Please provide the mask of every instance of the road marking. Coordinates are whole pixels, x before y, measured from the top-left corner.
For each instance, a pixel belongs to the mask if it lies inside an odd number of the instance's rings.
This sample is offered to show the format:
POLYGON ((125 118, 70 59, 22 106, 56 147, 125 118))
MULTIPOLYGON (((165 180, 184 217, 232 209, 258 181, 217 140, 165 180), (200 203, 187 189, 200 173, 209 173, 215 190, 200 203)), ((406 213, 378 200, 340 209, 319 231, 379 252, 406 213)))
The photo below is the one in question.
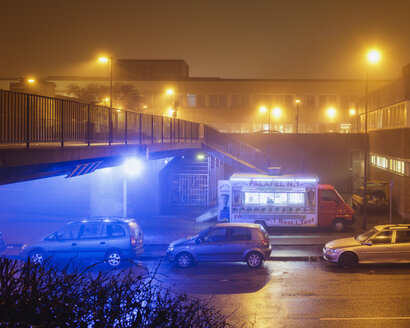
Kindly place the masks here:
POLYGON ((345 318, 341 317, 343 318, 320 318, 320 320, 325 321, 338 321, 357 320, 410 320, 410 317, 361 317, 353 318, 355 317, 349 318, 345 318))

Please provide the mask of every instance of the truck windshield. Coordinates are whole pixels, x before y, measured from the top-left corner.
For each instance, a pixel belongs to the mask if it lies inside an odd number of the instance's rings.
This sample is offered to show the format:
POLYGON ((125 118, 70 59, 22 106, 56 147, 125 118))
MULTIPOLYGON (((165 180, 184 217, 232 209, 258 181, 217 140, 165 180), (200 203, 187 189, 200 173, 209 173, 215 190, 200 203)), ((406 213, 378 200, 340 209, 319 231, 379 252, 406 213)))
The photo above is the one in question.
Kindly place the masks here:
POLYGON ((360 242, 364 242, 365 241, 371 237, 376 233, 378 232, 378 230, 374 228, 371 229, 355 237, 356 240, 360 242))

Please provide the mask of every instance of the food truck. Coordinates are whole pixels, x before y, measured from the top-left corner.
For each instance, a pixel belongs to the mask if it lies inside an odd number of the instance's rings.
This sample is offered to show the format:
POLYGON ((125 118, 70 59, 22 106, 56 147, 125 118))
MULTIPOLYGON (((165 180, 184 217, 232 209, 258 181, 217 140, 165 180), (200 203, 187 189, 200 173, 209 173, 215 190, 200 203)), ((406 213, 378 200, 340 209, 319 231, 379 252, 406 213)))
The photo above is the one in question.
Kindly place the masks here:
POLYGON ((301 175, 286 175, 276 176, 261 174, 235 173, 227 180, 219 180, 218 185, 218 221, 258 223, 266 227, 332 227, 334 231, 341 232, 345 230, 346 226, 354 223, 353 210, 343 199, 332 185, 320 184, 318 178, 314 175, 305 174, 301 175))

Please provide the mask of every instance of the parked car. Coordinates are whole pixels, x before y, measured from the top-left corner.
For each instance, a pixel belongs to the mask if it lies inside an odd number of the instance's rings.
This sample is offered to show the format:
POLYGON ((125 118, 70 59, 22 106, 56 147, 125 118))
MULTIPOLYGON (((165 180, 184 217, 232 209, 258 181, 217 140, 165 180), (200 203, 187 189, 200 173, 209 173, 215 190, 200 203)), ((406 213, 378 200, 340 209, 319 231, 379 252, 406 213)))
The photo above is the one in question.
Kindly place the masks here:
POLYGON ((41 264, 49 257, 53 260, 68 260, 70 259, 84 261, 105 261, 109 266, 114 268, 119 266, 124 259, 132 259, 143 252, 144 248, 143 243, 143 233, 136 221, 132 219, 112 218, 99 218, 97 219, 88 219, 69 223, 57 231, 37 241, 27 243, 23 245, 20 251, 20 256, 24 259, 29 258, 32 262, 41 264))
MULTIPOLYGON (((367 208, 371 210, 387 210, 389 204, 388 199, 385 192, 385 188, 388 182, 382 181, 369 181, 367 184, 367 208)), ((364 201, 364 188, 362 187, 353 193, 352 198, 352 204, 354 208, 358 208, 360 212, 363 211, 364 201)))
POLYGON ((250 268, 257 268, 271 255, 271 246, 269 240, 269 236, 264 228, 260 224, 240 223, 220 223, 212 226, 200 232, 199 234, 175 241, 170 244, 167 251, 167 256, 170 261, 175 261, 178 266, 182 268, 190 267, 194 262, 211 261, 236 262, 246 262, 250 268))
POLYGON ((390 225, 378 225, 360 235, 354 237, 339 239, 330 242, 326 244, 323 250, 324 258, 328 261, 338 263, 345 268, 352 268, 356 266, 360 263, 410 263, 410 224, 400 224, 390 225))

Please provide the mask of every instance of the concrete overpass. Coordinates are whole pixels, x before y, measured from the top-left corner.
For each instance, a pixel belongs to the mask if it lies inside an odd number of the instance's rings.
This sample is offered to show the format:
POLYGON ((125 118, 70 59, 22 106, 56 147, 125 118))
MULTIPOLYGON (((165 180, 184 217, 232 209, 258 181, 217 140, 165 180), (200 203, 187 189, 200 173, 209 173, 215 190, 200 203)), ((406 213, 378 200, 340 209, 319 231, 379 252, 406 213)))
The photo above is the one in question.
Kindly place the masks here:
POLYGON ((98 169, 119 165, 124 157, 133 156, 142 156, 149 160, 182 155, 188 152, 201 150, 244 172, 265 172, 268 165, 268 159, 265 153, 243 142, 222 133, 207 125, 186 121, 180 119, 109 108, 70 100, 0 90, 0 185, 5 184, 60 175, 72 176, 93 172, 98 169))

